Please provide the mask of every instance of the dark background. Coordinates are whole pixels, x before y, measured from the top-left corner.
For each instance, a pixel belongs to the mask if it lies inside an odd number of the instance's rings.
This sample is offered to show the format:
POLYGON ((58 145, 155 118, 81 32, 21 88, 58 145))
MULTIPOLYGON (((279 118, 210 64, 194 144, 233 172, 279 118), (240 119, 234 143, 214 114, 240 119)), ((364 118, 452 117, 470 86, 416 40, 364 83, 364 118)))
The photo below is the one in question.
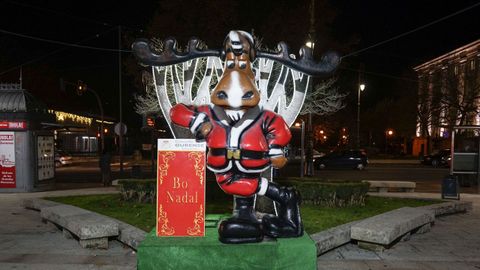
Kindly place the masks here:
MULTIPOLYGON (((59 85, 60 78, 73 83, 82 80, 99 93, 105 105, 107 115, 118 118, 118 41, 118 25, 121 29, 121 49, 128 51, 132 41, 139 37, 176 37, 180 44, 186 44, 189 37, 196 36, 202 39, 212 48, 219 47, 230 29, 240 29, 253 32, 262 39, 265 46, 272 48, 279 41, 286 41, 294 52, 306 41, 309 29, 309 0, 273 1, 195 1, 37 1, 5 0, 0 2, 0 30, 0 82, 17 82, 22 65, 24 87, 40 98, 53 108, 98 113, 94 97, 89 95, 77 97, 72 86, 68 85, 63 92, 59 85), (67 43, 86 45, 102 49, 85 49, 16 36, 4 31, 67 43)), ((478 3, 479 1, 379 1, 316 0, 315 7, 316 56, 327 50, 334 50, 345 57, 336 74, 340 91, 349 93, 346 108, 333 116, 315 118, 317 124, 329 124, 338 127, 344 126, 352 130, 355 126, 356 96, 359 69, 363 64, 364 78, 367 88, 362 94, 362 132, 369 130, 379 132, 388 128, 394 128, 406 136, 414 134, 416 98, 416 78, 412 67, 480 38, 480 5, 474 8, 435 24, 387 43, 356 54, 360 50, 416 28, 478 3)), ((138 81, 141 69, 135 62, 129 52, 122 52, 122 78, 125 122, 132 127, 141 126, 140 117, 133 112, 134 94, 144 91, 138 81)))

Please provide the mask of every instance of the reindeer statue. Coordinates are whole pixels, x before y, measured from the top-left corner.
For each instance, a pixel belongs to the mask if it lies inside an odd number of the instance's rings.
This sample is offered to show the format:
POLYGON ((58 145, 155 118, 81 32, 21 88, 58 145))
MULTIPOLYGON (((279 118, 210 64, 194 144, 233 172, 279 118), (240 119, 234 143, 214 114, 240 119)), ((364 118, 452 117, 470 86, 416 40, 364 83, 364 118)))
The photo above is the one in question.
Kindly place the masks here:
MULTIPOLYGON (((157 67, 163 67, 186 62, 186 71, 182 76, 192 78, 191 60, 202 57, 215 57, 207 65, 206 77, 211 75, 213 68, 218 74, 218 82, 209 96, 210 102, 205 102, 208 89, 203 81, 197 91, 197 98, 203 96, 203 104, 197 100, 176 98, 181 100, 174 105, 165 104, 166 94, 159 92, 157 86, 157 93, 164 115, 169 112, 168 119, 177 126, 188 128, 197 140, 205 140, 208 148, 207 166, 215 175, 218 184, 223 191, 235 196, 235 207, 233 216, 221 222, 218 229, 220 241, 224 243, 244 243, 259 242, 263 240, 264 235, 275 238, 280 237, 300 237, 303 233, 303 226, 300 214, 299 204, 300 198, 295 189, 281 186, 262 177, 261 173, 271 167, 282 168, 288 160, 284 157, 283 148, 289 143, 291 136, 289 127, 297 115, 303 101, 309 78, 302 75, 326 75, 333 71, 339 62, 335 54, 326 55, 319 64, 313 61, 312 50, 302 46, 298 59, 289 55, 288 48, 284 43, 280 43, 276 53, 265 52, 255 48, 255 41, 249 33, 242 31, 231 31, 226 38, 222 50, 202 50, 198 48, 199 41, 195 39, 190 40, 187 50, 182 53, 177 50, 175 41, 171 39, 165 41, 163 53, 157 54, 151 51, 148 41, 140 40, 133 44, 133 50, 141 63, 157 67), (262 77, 266 75, 261 69, 272 69, 272 60, 292 69, 291 76, 296 86, 301 86, 302 90, 295 91, 290 105, 286 107, 286 102, 276 87, 269 98, 266 90, 259 91, 262 77), (278 203, 279 207, 278 215, 264 215, 260 222, 254 212, 254 199, 256 195, 266 197, 278 203), (284 110, 288 122, 279 114, 265 108, 284 110), (257 58, 261 60, 255 72, 252 64, 257 58), (219 59, 224 62, 224 70, 219 71, 219 59), (297 107, 298 111, 286 110, 293 105, 297 107), (275 95, 280 102, 270 102, 275 95), (255 79, 259 73, 261 79, 255 79)), ((282 68, 277 83, 285 87, 285 81, 290 73, 282 68)), ((156 85, 165 87, 165 81, 161 82, 156 78, 156 85)), ((165 69, 154 69, 154 73, 166 73, 165 69)), ((176 73, 176 68, 172 68, 172 73, 176 73)))

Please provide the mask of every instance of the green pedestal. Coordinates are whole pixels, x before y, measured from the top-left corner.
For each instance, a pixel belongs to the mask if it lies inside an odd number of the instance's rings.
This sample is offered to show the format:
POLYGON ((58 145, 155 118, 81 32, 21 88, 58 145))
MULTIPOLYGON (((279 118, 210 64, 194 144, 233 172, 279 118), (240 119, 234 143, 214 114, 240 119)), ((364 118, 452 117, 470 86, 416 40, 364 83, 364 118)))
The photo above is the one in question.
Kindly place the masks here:
POLYGON ((137 258, 138 270, 157 269, 278 269, 316 269, 316 246, 307 234, 299 238, 275 239, 252 244, 224 244, 219 242, 217 229, 218 217, 207 216, 205 237, 155 237, 155 230, 149 233, 138 249, 137 258))

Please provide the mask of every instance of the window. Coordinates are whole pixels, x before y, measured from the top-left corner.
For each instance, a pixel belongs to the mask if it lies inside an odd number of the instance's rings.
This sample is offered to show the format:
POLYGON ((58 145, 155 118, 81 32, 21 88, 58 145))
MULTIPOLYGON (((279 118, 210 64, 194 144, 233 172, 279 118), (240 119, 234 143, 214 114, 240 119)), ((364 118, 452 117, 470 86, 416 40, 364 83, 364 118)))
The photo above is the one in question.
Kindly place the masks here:
POLYGON ((470 62, 470 70, 475 70, 475 59, 472 59, 470 62))
POLYGON ((454 69, 454 75, 458 75, 458 66, 455 66, 454 69))

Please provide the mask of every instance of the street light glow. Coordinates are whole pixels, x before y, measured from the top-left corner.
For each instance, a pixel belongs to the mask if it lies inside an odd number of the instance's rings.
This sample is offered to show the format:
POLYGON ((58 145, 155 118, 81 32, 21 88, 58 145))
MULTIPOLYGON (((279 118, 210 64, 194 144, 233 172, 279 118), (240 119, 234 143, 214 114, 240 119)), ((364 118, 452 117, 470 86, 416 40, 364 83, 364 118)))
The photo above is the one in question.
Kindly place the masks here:
POLYGON ((360 90, 363 91, 364 91, 364 90, 366 86, 366 85, 362 83, 362 84, 359 85, 360 90))
POLYGON ((313 49, 314 45, 314 43, 310 41, 307 41, 305 45, 310 48, 313 49))
POLYGON ((295 126, 296 127, 300 127, 301 125, 299 122, 295 123, 294 127, 295 126))
POLYGON ((394 131, 393 133, 393 130, 388 130, 387 133, 389 136, 393 135, 394 131))

